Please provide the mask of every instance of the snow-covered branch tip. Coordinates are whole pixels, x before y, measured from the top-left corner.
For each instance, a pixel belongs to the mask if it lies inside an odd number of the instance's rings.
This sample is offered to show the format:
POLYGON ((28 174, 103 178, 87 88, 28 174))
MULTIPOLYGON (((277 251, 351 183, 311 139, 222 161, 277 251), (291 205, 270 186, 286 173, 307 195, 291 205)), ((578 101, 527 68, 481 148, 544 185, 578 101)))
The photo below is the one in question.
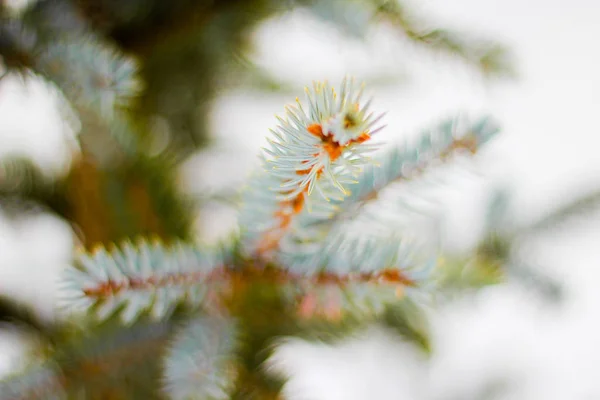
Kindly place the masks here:
POLYGON ((342 82, 339 95, 326 83, 314 83, 312 90, 306 89, 306 109, 297 98, 297 105, 286 107, 286 119, 278 118, 280 124, 275 130, 271 130, 272 136, 262 155, 264 171, 260 171, 249 183, 244 197, 240 223, 243 229, 243 241, 249 253, 267 258, 278 249, 280 241, 292 228, 295 219, 305 208, 318 214, 328 215, 333 210, 329 200, 340 200, 348 195, 347 185, 353 183, 369 160, 367 155, 374 147, 366 143, 383 127, 378 125, 382 115, 376 115, 369 111, 371 100, 361 104, 363 87, 356 89, 353 79, 346 79, 342 82), (315 191, 319 196, 312 196, 315 191))

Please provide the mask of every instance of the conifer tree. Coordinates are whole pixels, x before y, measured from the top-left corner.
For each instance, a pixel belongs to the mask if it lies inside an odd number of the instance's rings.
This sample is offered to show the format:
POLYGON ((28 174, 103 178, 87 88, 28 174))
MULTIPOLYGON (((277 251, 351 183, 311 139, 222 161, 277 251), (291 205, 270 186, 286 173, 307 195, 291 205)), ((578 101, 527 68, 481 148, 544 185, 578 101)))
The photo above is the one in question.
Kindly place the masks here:
MULTIPOLYGON (((206 122, 212 100, 222 88, 250 85, 259 90, 272 90, 285 86, 249 62, 249 33, 265 19, 301 6, 351 34, 361 36, 365 24, 390 24, 413 45, 456 57, 489 78, 513 73, 506 50, 497 43, 442 29, 426 29, 430 22, 412 15, 400 2, 379 0, 338 1, 302 0, 142 1, 38 0, 18 10, 0 2, 0 52, 5 68, 4 75, 40 76, 64 95, 65 116, 73 109, 81 124, 80 151, 67 176, 49 180, 29 159, 2 160, 1 202, 16 205, 15 212, 24 212, 23 204, 37 204, 71 222, 83 246, 61 278, 62 304, 70 318, 50 323, 40 321, 27 307, 5 297, 0 303, 0 316, 37 333, 41 341, 27 369, 0 382, 0 399, 230 399, 280 399, 283 379, 266 371, 265 364, 279 338, 289 335, 331 341, 371 322, 385 323, 425 352, 431 351, 423 308, 460 291, 500 282, 504 275, 514 272, 533 280, 548 294, 556 296, 559 288, 526 268, 514 257, 514 242, 572 214, 568 205, 530 227, 506 227, 507 200, 501 195, 494 197, 481 245, 466 255, 441 254, 441 249, 420 245, 408 231, 384 227, 371 235, 353 229, 360 221, 385 218, 367 211, 387 188, 423 181, 441 165, 476 155, 499 131, 499 123, 486 116, 444 118, 424 129, 417 140, 400 147, 378 145, 377 136, 386 119, 360 83, 349 77, 334 85, 317 81, 274 122, 267 147, 260 154, 261 164, 240 193, 239 232, 216 245, 206 245, 192 231, 197 202, 174 183, 179 165, 197 149, 210 143, 206 122), (164 151, 156 155, 155 119, 165 120, 172 131, 164 151), (359 21, 339 16, 362 16, 359 21)), ((400 203, 392 211, 400 215, 410 211, 400 203)))

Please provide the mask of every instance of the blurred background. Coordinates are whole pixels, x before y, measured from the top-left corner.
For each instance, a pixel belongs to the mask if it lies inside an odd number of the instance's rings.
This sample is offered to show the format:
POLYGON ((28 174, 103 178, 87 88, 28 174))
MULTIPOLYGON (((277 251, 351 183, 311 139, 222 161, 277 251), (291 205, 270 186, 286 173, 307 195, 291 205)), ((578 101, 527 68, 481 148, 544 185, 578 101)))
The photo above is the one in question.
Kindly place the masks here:
MULTIPOLYGON (((600 49, 597 45, 600 4, 592 0, 551 1, 484 0, 354 1, 174 1, 170 4, 150 1, 2 1, 1 5, 0 54, 3 62, 0 83, 0 294, 32 307, 41 320, 55 320, 56 274, 70 262, 74 248, 116 241, 126 237, 154 234, 164 238, 218 240, 236 229, 235 192, 258 162, 256 157, 275 118, 314 79, 337 83, 348 73, 366 82, 377 110, 387 111, 382 137, 388 144, 399 143, 442 117, 460 112, 492 114, 502 125, 502 133, 468 164, 447 171, 444 185, 425 195, 434 205, 443 245, 451 254, 480 248, 487 224, 502 232, 526 225, 529 234, 519 236, 518 258, 537 279, 535 284, 523 284, 522 274, 501 284, 464 292, 430 311, 432 354, 426 361, 408 345, 384 330, 374 329, 332 347, 291 339, 276 352, 277 365, 293 376, 288 386, 289 399, 599 399, 600 389, 595 366, 600 362, 599 236, 600 168, 596 122, 600 101, 600 49), (502 215, 492 213, 495 199, 501 201, 502 215), (72 71, 84 71, 86 87, 72 71), (139 65, 139 74, 133 77, 133 67, 124 58, 139 65), (124 99, 123 111, 110 111, 124 99), (547 291, 539 279, 553 282, 547 291)), ((21 366, 30 342, 20 329, 5 323, 0 330, 0 373, 8 374, 21 366)))

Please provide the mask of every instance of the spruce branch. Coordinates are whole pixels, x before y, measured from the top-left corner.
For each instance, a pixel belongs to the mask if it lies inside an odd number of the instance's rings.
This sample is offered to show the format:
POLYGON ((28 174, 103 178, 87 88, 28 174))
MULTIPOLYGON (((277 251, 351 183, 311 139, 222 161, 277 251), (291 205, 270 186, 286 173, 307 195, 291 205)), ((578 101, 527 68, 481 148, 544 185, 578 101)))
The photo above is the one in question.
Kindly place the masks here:
POLYGON ((395 237, 346 238, 341 235, 338 240, 327 243, 314 252, 283 259, 296 271, 309 271, 296 273, 306 278, 298 280, 294 287, 299 293, 298 313, 303 317, 321 316, 328 318, 339 319, 348 314, 359 312, 364 315, 379 314, 390 304, 397 302, 406 296, 412 290, 425 290, 427 285, 425 279, 428 275, 432 265, 431 260, 423 260, 415 249, 414 243, 395 237))
POLYGON ((600 190, 595 189, 588 192, 560 205, 529 225, 521 228, 519 234, 530 235, 539 234, 549 231, 569 222, 576 221, 577 219, 597 211, 600 206, 600 190))
POLYGON ((493 77, 514 77, 515 73, 512 63, 512 56, 506 47, 500 43, 489 40, 482 40, 461 32, 457 32, 449 29, 433 29, 429 28, 432 24, 420 17, 411 14, 400 0, 368 0, 376 9, 375 16, 389 23, 400 31, 408 40, 429 50, 441 52, 455 56, 478 69, 484 76, 493 77))
POLYGON ((132 322, 144 311, 149 310, 155 318, 162 318, 169 314, 180 301, 195 306, 210 297, 222 281, 223 254, 215 249, 201 249, 181 244, 168 247, 159 243, 150 244, 146 241, 142 241, 136 246, 126 241, 120 249, 116 247, 108 251, 101 247, 91 254, 81 254, 77 261, 78 268, 71 267, 66 270, 64 280, 65 295, 64 302, 67 308, 86 311, 94 306, 99 319, 104 319, 122 307, 121 317, 126 324, 132 322))
POLYGON ((84 121, 84 126, 89 129, 92 124, 102 125, 126 150, 132 150, 134 138, 125 113, 142 91, 142 85, 138 75, 137 61, 123 54, 119 49, 103 40, 80 23, 70 8, 61 3, 49 19, 42 22, 35 19, 0 18, 0 54, 6 62, 7 72, 16 72, 24 75, 33 73, 41 76, 58 87, 79 115, 84 121), (69 24, 72 21, 71 31, 56 20, 69 24))
MULTIPOLYGON (((287 108, 262 155, 263 168, 249 181, 240 218, 242 252, 229 245, 225 250, 181 243, 173 245, 144 241, 83 252, 63 276, 64 306, 89 315, 94 323, 78 329, 60 325, 44 352, 49 358, 0 383, 0 399, 133 398, 187 398, 280 399, 280 382, 260 375, 274 338, 296 334, 326 320, 327 327, 382 317, 402 334, 428 349, 427 333, 410 304, 431 284, 431 266, 440 266, 434 253, 424 253, 406 235, 352 236, 344 222, 357 217, 363 205, 377 201, 381 191, 393 184, 416 178, 436 164, 449 161, 456 152, 473 152, 482 142, 458 134, 447 141, 434 133, 406 151, 399 149, 384 156, 376 169, 368 156, 382 116, 369 112, 370 101, 362 101, 362 90, 346 79, 337 95, 327 84, 316 83, 307 93, 307 101, 287 108), (167 349, 171 331, 180 323, 180 304, 203 310, 180 331, 167 349)), ((214 6, 191 1, 111 2, 50 0, 33 2, 9 22, 0 1, 0 53, 8 72, 34 72, 58 87, 81 119, 81 154, 65 182, 51 183, 34 169, 0 168, 8 178, 0 186, 1 198, 24 194, 47 203, 82 230, 86 246, 152 232, 167 240, 190 238, 192 211, 174 188, 172 170, 206 135, 205 119, 212 98, 228 84, 240 84, 240 77, 264 89, 280 85, 249 63, 236 66, 231 56, 245 51, 247 33, 260 21, 287 7, 272 1, 215 2, 214 6)), ((318 4, 331 18, 365 36, 372 20, 387 22, 410 41, 424 48, 458 56, 490 76, 507 67, 504 47, 443 29, 427 29, 428 21, 411 17, 397 0, 300 0, 290 4, 309 7, 318 4)), ((26 314, 9 312, 36 327, 26 314)), ((485 260, 497 265, 493 250, 485 260)))
MULTIPOLYGON (((415 301, 433 285, 432 270, 439 265, 436 253, 425 252, 406 235, 353 235, 345 229, 345 220, 355 218, 364 204, 376 201, 380 192, 392 184, 417 178, 435 165, 448 162, 461 153, 474 153, 498 131, 496 125, 485 118, 472 123, 450 120, 424 133, 415 145, 396 149, 382 157, 378 168, 372 165, 368 154, 375 147, 367 141, 382 128, 378 124, 381 117, 369 111, 370 100, 362 103, 362 88, 356 89, 352 80, 343 80, 339 96, 327 83, 315 83, 307 93, 307 106, 300 103, 286 108, 286 118, 281 118, 262 154, 262 169, 251 178, 243 195, 240 219, 241 238, 223 250, 188 244, 168 245, 143 241, 134 246, 129 241, 120 246, 79 255, 76 266, 66 270, 64 282, 66 306, 93 313, 102 320, 118 312, 124 323, 131 323, 147 310, 156 319, 166 319, 180 303, 203 308, 202 316, 183 329, 172 344, 165 363, 164 391, 175 400, 197 394, 201 397, 225 398, 245 382, 244 367, 236 364, 241 350, 237 349, 238 333, 234 320, 244 321, 241 327, 245 335, 255 317, 244 314, 258 292, 269 305, 277 303, 294 322, 309 319, 336 323, 357 316, 384 316, 389 307, 404 300, 415 301)), ((426 347, 426 341, 418 339, 419 343, 426 347)))
MULTIPOLYGON (((488 118, 482 118, 473 123, 452 119, 445 121, 434 128, 425 131, 414 145, 395 148, 377 159, 375 163, 367 166, 355 183, 348 185, 348 195, 341 200, 331 202, 334 210, 327 214, 305 213, 298 220, 294 235, 289 235, 281 246, 284 262, 294 268, 325 267, 330 254, 339 253, 339 246, 347 239, 345 223, 356 219, 365 205, 377 201, 381 192, 388 187, 399 183, 417 179, 426 172, 441 164, 450 162, 459 154, 473 154, 498 132, 498 126, 488 118)), ((380 241, 377 246, 398 244, 398 238, 380 241)), ((367 263, 371 253, 363 252, 360 263, 367 263)))
POLYGON ((50 19, 42 21, 12 18, 0 18, 0 51, 9 70, 20 70, 29 69, 42 75, 61 89, 76 108, 82 108, 98 114, 100 120, 112 120, 117 109, 127 106, 140 93, 142 86, 137 74, 137 64, 135 60, 125 55, 115 47, 99 38, 88 29, 78 26, 71 26, 72 31, 54 20, 63 18, 63 22, 77 19, 72 11, 62 3, 56 11, 63 15, 46 16, 50 19))
POLYGON ((346 34, 356 38, 366 38, 374 23, 386 23, 398 32, 412 44, 431 52, 446 54, 463 61, 468 65, 472 66, 487 77, 513 77, 515 74, 512 57, 506 46, 498 42, 490 40, 483 40, 466 33, 442 28, 430 29, 437 24, 429 20, 413 13, 403 0, 313 0, 309 2, 311 11, 318 17, 343 29, 346 34))
POLYGON ((164 375, 164 389, 171 399, 176 400, 193 398, 223 400, 228 399, 235 383, 236 377, 236 349, 239 335, 234 321, 221 317, 211 317, 203 316, 197 318, 177 334, 169 350, 165 360, 164 375))
POLYGON ((492 194, 489 202, 483 238, 476 250, 474 259, 479 260, 481 264, 488 264, 505 272, 508 278, 512 277, 527 288, 537 291, 543 298, 552 302, 559 301, 565 292, 561 282, 550 276, 546 275, 535 268, 535 263, 523 254, 517 244, 522 241, 522 237, 533 234, 544 232, 544 228, 549 229, 556 223, 566 222, 575 216, 579 212, 584 213, 592 210, 599 197, 594 195, 583 197, 571 202, 565 207, 561 207, 552 211, 536 223, 521 226, 515 223, 516 219, 514 214, 515 208, 509 192, 504 188, 497 188, 492 194), (540 231, 536 232, 539 227, 540 231))
POLYGON ((85 33, 80 36, 64 35, 44 47, 35 58, 34 69, 48 80, 57 85, 84 122, 84 126, 89 129, 95 126, 108 133, 124 151, 133 151, 140 145, 136 143, 136 137, 127 115, 127 110, 142 90, 142 85, 137 73, 138 67, 135 60, 126 56, 108 44, 100 41, 91 33, 85 33))
POLYGON ((98 114, 99 120, 112 121, 115 117, 117 109, 128 106, 132 98, 139 94, 142 85, 136 75, 136 65, 134 60, 126 57, 105 43, 99 43, 91 34, 76 38, 66 37, 61 40, 47 46, 36 59, 37 69, 54 82, 63 90, 69 100, 79 108, 83 108, 98 114))
MULTIPOLYGON (((382 157, 378 166, 373 166, 363 157, 358 158, 359 164, 351 165, 355 170, 339 168, 340 173, 349 173, 344 185, 336 185, 335 175, 323 180, 320 173, 336 159, 326 141, 329 137, 352 144, 353 138, 367 137, 366 128, 359 126, 350 136, 339 123, 339 116, 329 111, 322 115, 320 110, 329 110, 334 102, 334 95, 320 97, 322 104, 315 103, 309 93, 310 119, 299 102, 298 108, 288 109, 288 120, 280 119, 281 126, 273 133, 276 139, 271 141, 263 160, 267 171, 253 177, 245 195, 240 221, 246 246, 250 253, 260 257, 270 252, 278 263, 286 268, 287 279, 291 279, 301 291, 300 312, 312 314, 325 295, 329 304, 335 303, 338 311, 344 308, 343 296, 354 300, 361 308, 368 303, 368 308, 379 310, 387 303, 402 296, 406 287, 421 287, 436 262, 431 259, 417 261, 415 246, 406 238, 400 238, 395 235, 365 239, 361 237, 352 238, 344 232, 344 220, 355 218, 361 206, 377 199, 379 192, 394 183, 414 179, 435 165, 450 161, 459 153, 474 153, 498 131, 497 126, 486 117, 472 123, 455 119, 448 120, 425 132, 414 146, 395 149, 382 157), (373 276, 396 276, 392 291, 386 291, 373 276), (264 188, 278 184, 281 188, 274 187, 275 194, 264 188), (311 187, 316 187, 318 195, 311 197, 311 187), (320 118, 326 122, 317 124, 311 122, 320 118), (316 141, 310 136, 317 136, 321 141, 316 141), (342 193, 334 191, 336 186, 342 193)), ((321 86, 315 85, 314 92, 321 94, 321 86)), ((344 149, 334 148, 339 155, 344 149)), ((359 95, 352 103, 358 104, 359 95)), ((356 143, 357 149, 365 144, 356 143)), ((362 110, 356 104, 354 110, 362 110)), ((344 100, 338 109, 343 109, 344 100)))
POLYGON ((242 291, 243 285, 266 284, 281 287, 288 295, 299 314, 305 317, 321 313, 323 295, 335 297, 336 303, 329 303, 340 312, 358 310, 379 312, 385 304, 403 297, 405 288, 421 286, 424 267, 416 261, 409 245, 393 238, 387 241, 376 240, 364 241, 342 241, 318 254, 304 260, 311 268, 264 267, 259 265, 244 265, 240 268, 232 266, 214 251, 183 245, 170 248, 158 243, 151 245, 142 240, 135 248, 128 242, 110 251, 101 248, 90 254, 82 254, 78 261, 79 268, 69 268, 65 273, 63 302, 66 307, 73 310, 94 310, 100 321, 119 311, 122 321, 129 325, 145 311, 151 311, 153 318, 166 318, 179 303, 205 307, 210 312, 222 314, 226 299, 242 291), (328 268, 319 268, 323 264, 328 268))
POLYGON ((407 145, 402 148, 398 147, 391 150, 378 159, 375 165, 368 166, 365 171, 353 185, 349 186, 350 195, 344 199, 340 206, 340 210, 352 209, 356 205, 360 206, 366 203, 377 200, 379 193, 388 186, 401 182, 414 180, 433 168, 441 164, 451 162, 458 154, 469 154, 474 155, 486 143, 498 133, 499 129, 498 125, 488 117, 483 117, 474 122, 454 118, 444 121, 435 127, 424 131, 417 142, 411 146, 407 145))
POLYGON ((278 118, 280 125, 271 132, 273 137, 269 139, 269 147, 264 149, 262 157, 264 169, 251 179, 243 200, 240 222, 245 230, 242 238, 248 252, 263 257, 272 255, 278 248, 283 237, 293 230, 294 220, 305 209, 326 215, 331 211, 330 199, 340 199, 348 193, 345 188, 368 162, 367 154, 373 147, 364 143, 383 127, 377 125, 381 117, 369 112, 370 100, 361 105, 362 87, 356 91, 353 80, 345 79, 342 83, 339 96, 327 83, 314 83, 312 90, 306 89, 308 106, 306 110, 297 98, 297 106, 286 107, 286 119, 278 118), (311 196, 315 191, 319 196, 311 196))

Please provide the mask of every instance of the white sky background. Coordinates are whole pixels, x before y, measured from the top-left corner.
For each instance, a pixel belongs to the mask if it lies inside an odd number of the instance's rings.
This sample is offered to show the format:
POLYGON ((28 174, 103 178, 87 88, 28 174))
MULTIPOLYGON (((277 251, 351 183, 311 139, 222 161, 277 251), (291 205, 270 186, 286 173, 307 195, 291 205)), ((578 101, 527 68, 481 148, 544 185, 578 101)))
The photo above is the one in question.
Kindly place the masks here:
MULTIPOLYGON (((600 183, 597 117, 600 106, 600 47, 596 41, 600 34, 600 3, 593 0, 503 0, 426 0, 416 6, 439 17, 440 24, 466 30, 474 30, 506 42, 514 50, 521 80, 513 84, 485 85, 465 69, 431 61, 421 64, 386 31, 374 32, 367 48, 348 42, 333 29, 299 15, 270 23, 257 33, 261 63, 300 85, 315 79, 337 80, 348 72, 367 79, 371 71, 407 72, 409 80, 392 87, 374 89, 376 106, 388 112, 385 139, 391 141, 455 110, 489 111, 503 123, 503 136, 491 144, 478 163, 482 177, 473 179, 457 178, 445 198, 451 205, 450 225, 462 231, 464 243, 476 236, 473 212, 479 212, 490 181, 505 182, 515 189, 519 215, 528 219, 572 195, 600 183)), ((293 341, 282 348, 277 357, 295 377, 290 384, 291 399, 321 400, 388 399, 474 400, 488 379, 506 379, 514 383, 513 389, 494 399, 599 399, 600 391, 596 370, 600 362, 600 296, 598 292, 600 255, 598 217, 591 216, 588 223, 537 242, 534 260, 565 281, 568 302, 556 311, 543 308, 531 293, 509 286, 485 290, 478 297, 435 312, 433 319, 436 352, 429 368, 403 346, 376 330, 360 341, 349 341, 336 349, 293 341)), ((47 315, 51 310, 54 275, 69 258, 71 237, 65 224, 47 216, 17 223, 0 220, 0 291, 37 303, 47 315)), ((255 153, 287 98, 237 94, 222 98, 216 105, 213 127, 216 134, 237 144, 230 151, 190 162, 185 172, 197 182, 238 179, 253 162, 255 153)), ((25 94, 14 81, 0 86, 0 156, 10 149, 26 152, 48 168, 59 169, 63 166, 67 147, 61 136, 63 128, 45 92, 34 85, 25 94)), ((0 341, 0 363, 18 357, 18 347, 12 339, 0 341)), ((216 221, 207 219, 200 228, 213 227, 216 221)))

